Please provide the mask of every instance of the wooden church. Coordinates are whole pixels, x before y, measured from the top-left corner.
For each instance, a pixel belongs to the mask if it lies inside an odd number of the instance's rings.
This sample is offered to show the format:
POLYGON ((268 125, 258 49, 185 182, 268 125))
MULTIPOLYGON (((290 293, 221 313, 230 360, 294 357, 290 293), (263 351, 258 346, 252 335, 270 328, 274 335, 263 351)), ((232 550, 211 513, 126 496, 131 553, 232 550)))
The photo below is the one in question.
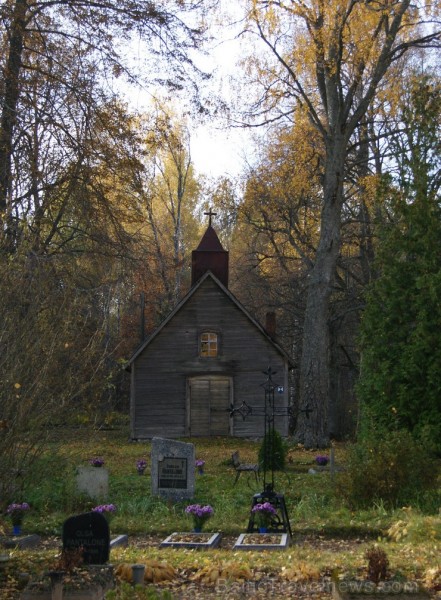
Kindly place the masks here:
POLYGON ((288 373, 292 366, 290 358, 277 342, 268 324, 266 329, 248 312, 228 289, 229 253, 223 248, 212 225, 210 212, 210 223, 197 249, 192 252, 192 288, 162 323, 134 353, 127 366, 131 375, 131 395, 130 402, 131 438, 135 440, 151 438, 155 436, 174 438, 204 436, 260 437, 264 434, 265 374, 269 367, 274 371, 276 417, 274 426, 285 437, 288 433, 288 373))

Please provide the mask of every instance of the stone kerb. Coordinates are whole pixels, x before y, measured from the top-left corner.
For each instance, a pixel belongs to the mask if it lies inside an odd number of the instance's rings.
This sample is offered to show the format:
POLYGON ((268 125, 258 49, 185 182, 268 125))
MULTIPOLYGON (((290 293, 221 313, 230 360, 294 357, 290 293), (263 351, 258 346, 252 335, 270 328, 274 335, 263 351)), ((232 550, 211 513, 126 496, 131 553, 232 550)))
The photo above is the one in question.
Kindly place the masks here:
POLYGON ((195 449, 193 444, 162 438, 156 437, 152 439, 151 454, 151 477, 152 495, 175 501, 179 501, 193 498, 195 487, 195 449))

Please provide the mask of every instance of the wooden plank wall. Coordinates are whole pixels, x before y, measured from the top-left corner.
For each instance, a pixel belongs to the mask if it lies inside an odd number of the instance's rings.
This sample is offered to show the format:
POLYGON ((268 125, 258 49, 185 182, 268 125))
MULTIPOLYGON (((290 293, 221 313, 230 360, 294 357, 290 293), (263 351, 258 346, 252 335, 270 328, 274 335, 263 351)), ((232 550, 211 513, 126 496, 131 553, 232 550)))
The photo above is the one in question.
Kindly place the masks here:
MULTIPOLYGON (((270 365, 278 374, 273 378, 286 389, 284 394, 276 396, 278 405, 287 406, 287 367, 286 360, 211 278, 207 278, 177 313, 163 328, 134 362, 132 401, 132 438, 149 438, 157 435, 175 437, 188 435, 186 412, 187 378, 197 376, 216 374, 232 378, 234 403, 237 407, 243 401, 258 410, 264 403, 264 392, 262 385, 266 379, 263 373, 270 365), (204 331, 215 331, 220 335, 219 354, 217 358, 198 358, 199 336, 204 331)), ((241 437, 260 437, 263 433, 263 417, 255 415, 243 420, 238 414, 234 417, 233 435, 241 437)), ((284 436, 288 434, 288 418, 276 420, 276 426, 284 436)))

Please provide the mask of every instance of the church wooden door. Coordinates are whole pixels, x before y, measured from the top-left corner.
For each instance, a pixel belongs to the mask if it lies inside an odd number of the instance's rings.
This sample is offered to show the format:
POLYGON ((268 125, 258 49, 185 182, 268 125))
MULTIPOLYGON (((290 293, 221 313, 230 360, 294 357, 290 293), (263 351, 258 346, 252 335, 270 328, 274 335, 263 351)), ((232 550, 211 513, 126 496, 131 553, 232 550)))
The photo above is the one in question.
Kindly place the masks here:
POLYGON ((232 433, 229 412, 231 401, 232 386, 230 377, 212 376, 188 378, 187 427, 190 436, 204 436, 229 435, 232 433))

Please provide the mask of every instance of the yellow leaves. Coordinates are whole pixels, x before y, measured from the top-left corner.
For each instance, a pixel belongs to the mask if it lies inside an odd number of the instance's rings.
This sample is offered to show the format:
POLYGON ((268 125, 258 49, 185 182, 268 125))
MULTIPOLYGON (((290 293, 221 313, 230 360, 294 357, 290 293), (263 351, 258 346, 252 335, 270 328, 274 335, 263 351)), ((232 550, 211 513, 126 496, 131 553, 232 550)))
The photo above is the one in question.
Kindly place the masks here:
POLYGON ((399 520, 392 524, 387 531, 387 536, 395 542, 408 541, 415 542, 431 540, 436 541, 441 539, 441 515, 429 516, 413 513, 411 510, 405 509, 405 518, 399 520))
POLYGON ((207 585, 213 585, 220 579, 232 581, 243 581, 252 579, 252 574, 250 570, 247 566, 238 564, 236 563, 230 563, 224 564, 220 563, 208 565, 197 572, 191 579, 207 585))
MULTIPOLYGON (((289 3, 260 2, 253 0, 249 19, 257 25, 257 32, 274 51, 276 61, 271 66, 260 56, 254 59, 261 64, 261 80, 272 80, 273 84, 265 85, 273 94, 276 88, 285 89, 276 83, 285 81, 286 73, 285 64, 289 66, 291 80, 301 82, 304 94, 316 104, 321 101, 316 95, 319 89, 322 97, 337 94, 338 87, 348 88, 354 83, 372 78, 383 55, 384 46, 388 43, 392 20, 400 19, 403 11, 403 21, 412 19, 412 9, 396 2, 378 3, 358 2, 354 3, 338 0, 300 2, 295 0, 289 3), (280 64, 278 57, 282 57, 285 65, 280 64)), ((415 28, 409 20, 408 35, 413 35, 415 28)), ((324 103, 325 110, 329 110, 329 101, 324 103)))
POLYGON ((424 574, 423 581, 424 585, 428 588, 433 589, 440 591, 441 589, 441 566, 431 568, 427 569, 424 574))
POLYGON ((290 581, 295 582, 302 582, 307 581, 316 580, 320 579, 320 571, 313 566, 304 562, 300 562, 291 567, 282 570, 282 577, 290 581))
POLYGON ((399 520, 390 527, 387 532, 388 537, 395 541, 399 541, 407 535, 406 521, 399 520))
MULTIPOLYGON (((144 575, 144 582, 157 583, 173 580, 176 576, 176 571, 171 565, 154 560, 149 560, 139 564, 143 564, 145 568, 144 575)), ((122 563, 115 568, 115 574, 117 578, 132 584, 133 578, 132 564, 122 563)))

